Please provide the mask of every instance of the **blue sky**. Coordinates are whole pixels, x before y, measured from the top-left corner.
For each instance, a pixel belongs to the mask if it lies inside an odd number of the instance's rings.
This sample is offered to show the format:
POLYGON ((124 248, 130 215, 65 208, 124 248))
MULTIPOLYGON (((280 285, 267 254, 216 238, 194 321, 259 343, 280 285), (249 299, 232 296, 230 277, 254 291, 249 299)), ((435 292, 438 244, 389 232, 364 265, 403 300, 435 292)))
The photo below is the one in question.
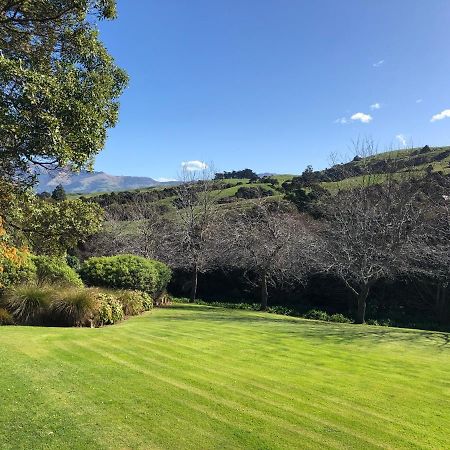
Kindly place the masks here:
POLYGON ((412 142, 416 145, 450 145, 450 51, 449 46, 450 4, 448 0, 175 0, 118 0, 119 20, 100 24, 101 36, 110 52, 131 77, 130 84, 121 100, 120 122, 110 133, 106 147, 97 159, 96 169, 119 175, 139 175, 157 178, 175 178, 183 162, 194 160, 212 161, 217 169, 228 170, 249 167, 258 172, 299 173, 309 164, 318 169, 328 165, 330 152, 347 153, 353 139, 369 136, 375 139, 380 149, 412 142))

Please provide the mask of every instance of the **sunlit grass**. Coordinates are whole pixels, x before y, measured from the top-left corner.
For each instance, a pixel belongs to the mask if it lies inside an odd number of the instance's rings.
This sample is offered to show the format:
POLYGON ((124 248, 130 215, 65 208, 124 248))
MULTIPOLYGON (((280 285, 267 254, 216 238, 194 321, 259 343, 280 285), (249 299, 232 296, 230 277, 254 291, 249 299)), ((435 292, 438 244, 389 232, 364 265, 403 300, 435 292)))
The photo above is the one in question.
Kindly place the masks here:
POLYGON ((97 329, 73 329, 10 327, 0 327, 2 373, 0 379, 0 448, 125 448, 216 449, 337 448, 448 448, 448 426, 450 422, 450 340, 447 334, 376 327, 323 323, 253 312, 181 305, 173 308, 156 310, 114 326, 97 329))

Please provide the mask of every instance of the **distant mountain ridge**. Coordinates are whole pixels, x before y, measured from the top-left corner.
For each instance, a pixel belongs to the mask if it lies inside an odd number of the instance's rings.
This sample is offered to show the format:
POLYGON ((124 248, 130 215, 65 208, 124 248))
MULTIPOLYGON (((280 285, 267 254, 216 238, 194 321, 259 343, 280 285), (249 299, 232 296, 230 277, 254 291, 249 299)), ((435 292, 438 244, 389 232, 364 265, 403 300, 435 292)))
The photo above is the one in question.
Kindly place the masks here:
POLYGON ((61 184, 68 193, 90 194, 96 192, 127 191, 142 188, 169 185, 174 182, 159 182, 154 179, 149 177, 127 176, 117 176, 108 174, 104 172, 94 172, 82 171, 78 173, 74 173, 69 169, 62 169, 50 170, 40 169, 36 171, 38 178, 38 182, 35 189, 39 193, 46 191, 51 192, 57 185, 61 184))

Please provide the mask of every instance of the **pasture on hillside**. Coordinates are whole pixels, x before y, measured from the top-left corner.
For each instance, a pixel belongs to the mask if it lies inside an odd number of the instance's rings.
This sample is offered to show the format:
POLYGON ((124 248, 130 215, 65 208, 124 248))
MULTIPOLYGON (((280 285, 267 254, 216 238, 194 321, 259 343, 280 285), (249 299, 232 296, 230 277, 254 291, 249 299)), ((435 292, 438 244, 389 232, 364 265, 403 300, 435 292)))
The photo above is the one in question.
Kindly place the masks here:
POLYGON ((96 329, 20 327, 1 327, 0 332, 0 357, 2 372, 0 379, 0 449, 113 448, 233 449, 240 448, 271 449, 304 448, 423 448, 428 449, 449 448, 450 402, 450 335, 443 333, 317 322, 257 312, 230 310, 193 305, 177 305, 132 318, 118 325, 96 329))

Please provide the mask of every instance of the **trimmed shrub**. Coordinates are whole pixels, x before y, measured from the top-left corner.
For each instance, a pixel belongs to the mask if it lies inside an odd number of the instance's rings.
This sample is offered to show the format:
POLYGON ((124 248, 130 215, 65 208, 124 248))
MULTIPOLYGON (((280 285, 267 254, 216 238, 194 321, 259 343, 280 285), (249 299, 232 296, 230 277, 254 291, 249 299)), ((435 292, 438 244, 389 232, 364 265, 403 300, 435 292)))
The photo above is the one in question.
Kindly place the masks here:
POLYGON ((55 288, 51 286, 41 286, 40 285, 21 285, 7 291, 4 296, 2 303, 4 307, 13 317, 15 322, 23 324, 27 324, 34 325, 43 323, 48 315, 48 309, 55 297, 55 288))
POLYGON ((83 280, 90 286, 97 286, 120 289, 140 290, 155 296, 163 292, 170 280, 171 274, 170 269, 162 263, 133 255, 118 255, 110 257, 94 257, 85 261, 81 267, 80 274, 83 280))
POLYGON ((52 320, 56 320, 59 325, 72 326, 92 326, 94 322, 94 318, 99 308, 98 293, 91 289, 81 289, 74 288, 63 290, 60 297, 56 298, 50 305, 50 313, 52 320))
POLYGON ((36 268, 37 277, 40 282, 49 283, 56 283, 69 285, 79 287, 83 287, 83 282, 75 270, 69 266, 64 258, 45 256, 33 256, 32 259, 36 268))
POLYGON ((7 325, 13 325, 14 323, 13 317, 12 316, 6 309, 2 308, 0 308, 0 326, 7 325))

